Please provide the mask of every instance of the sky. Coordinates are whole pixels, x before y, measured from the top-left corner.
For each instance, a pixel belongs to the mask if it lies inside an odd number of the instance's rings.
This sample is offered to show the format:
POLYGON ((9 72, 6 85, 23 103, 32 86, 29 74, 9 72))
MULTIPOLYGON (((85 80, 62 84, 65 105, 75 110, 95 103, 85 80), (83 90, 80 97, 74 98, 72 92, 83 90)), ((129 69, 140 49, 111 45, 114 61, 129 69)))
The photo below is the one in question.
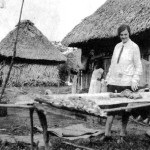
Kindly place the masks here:
MULTIPOLYGON (((78 24, 86 17, 90 15, 96 11, 106 0, 24 0, 24 3, 22 15, 22 20, 26 19, 31 20, 38 29, 51 41, 60 41, 78 24)), ((12 30, 13 30, 19 19, 19 15, 21 7, 22 0, 0 0, 0 5, 1 4, 3 4, 1 2, 4 1, 4 8, 0 8, 0 41, 12 30)))

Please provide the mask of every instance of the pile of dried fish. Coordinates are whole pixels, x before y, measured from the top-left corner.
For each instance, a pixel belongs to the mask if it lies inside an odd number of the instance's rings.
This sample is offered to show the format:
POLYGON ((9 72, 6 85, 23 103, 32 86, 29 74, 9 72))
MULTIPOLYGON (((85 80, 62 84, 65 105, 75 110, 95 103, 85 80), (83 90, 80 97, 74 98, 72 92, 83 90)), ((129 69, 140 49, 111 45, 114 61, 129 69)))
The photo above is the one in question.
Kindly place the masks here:
POLYGON ((83 97, 73 96, 60 97, 56 96, 57 97, 53 96, 43 96, 41 97, 42 96, 38 97, 34 100, 36 101, 48 104, 50 104, 56 107, 62 108, 66 107, 65 108, 73 109, 71 110, 76 110, 89 113, 89 114, 100 115, 101 115, 102 112, 99 106, 93 101, 89 99, 83 97))

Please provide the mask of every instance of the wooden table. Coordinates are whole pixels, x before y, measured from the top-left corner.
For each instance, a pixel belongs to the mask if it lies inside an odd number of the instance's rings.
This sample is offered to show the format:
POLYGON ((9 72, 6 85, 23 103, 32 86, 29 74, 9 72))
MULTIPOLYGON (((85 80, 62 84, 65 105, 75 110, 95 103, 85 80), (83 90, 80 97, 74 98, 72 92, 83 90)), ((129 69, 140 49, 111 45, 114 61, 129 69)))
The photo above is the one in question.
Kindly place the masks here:
MULTIPOLYGON (((47 130, 47 123, 46 116, 49 111, 54 108, 60 110, 58 109, 68 110, 72 114, 79 113, 83 114, 92 115, 99 117, 101 117, 100 115, 94 114, 90 114, 84 111, 72 109, 65 107, 57 107, 52 104, 48 103, 47 98, 44 103, 43 99, 44 100, 43 98, 42 103, 39 99, 39 103, 35 103, 34 106, 35 109, 38 115, 41 125, 43 129, 43 137, 45 145, 45 149, 47 150, 51 149, 51 143, 49 141, 49 136, 47 130)), ((143 107, 150 107, 150 93, 143 93, 143 99, 139 99, 135 100, 126 98, 113 98, 109 100, 110 99, 105 99, 105 103, 104 101, 100 102, 97 102, 99 106, 104 105, 109 105, 125 103, 127 104, 134 103, 138 103, 137 105, 125 107, 122 107, 110 109, 105 109, 104 112, 109 113, 107 112, 123 111, 129 109, 135 109, 143 107)), ((78 97, 82 97, 84 95, 82 94, 75 94, 74 96, 78 97)), ((62 98, 62 95, 57 95, 57 98, 62 98)), ((93 93, 93 98, 100 95, 94 95, 93 93)), ((90 98, 92 98, 92 95, 89 95, 90 98)), ((84 97, 89 96, 85 94, 84 97)), ((37 102, 37 99, 36 100, 37 102)))
MULTIPOLYGON (((72 114, 77 113, 92 115, 94 115, 95 114, 90 114, 84 111, 74 110, 66 107, 62 108, 64 107, 58 108, 60 107, 52 106, 54 105, 47 102, 49 101, 45 100, 45 103, 42 99, 42 104, 40 100, 39 99, 39 104, 37 103, 34 104, 34 108, 35 108, 39 118, 41 125, 43 129, 43 136, 45 145, 45 149, 48 150, 50 149, 51 145, 51 143, 49 141, 49 136, 47 130, 47 123, 46 116, 47 112, 53 108, 67 110, 71 112, 72 114)), ((126 107, 122 107, 110 109, 105 109, 104 112, 109 113, 107 112, 123 111, 129 109, 135 109, 143 107, 150 107, 150 93, 144 93, 146 94, 141 96, 143 96, 143 99, 138 99, 136 100, 124 98, 113 98, 109 100, 110 99, 105 99, 105 101, 97 102, 99 106, 104 105, 109 105, 125 103, 127 104, 130 103, 138 103, 138 105, 130 106, 126 107)), ((82 97, 84 95, 82 94, 74 94, 74 96, 78 97, 82 97)), ((57 95, 57 98, 62 98, 62 95, 57 95)), ((93 97, 94 98, 99 96, 99 94, 97 95, 94 94, 93 97)), ((94 116, 101 117, 100 115, 98 116, 97 114, 94 116)), ((85 94, 84 96, 86 97, 89 96, 85 94)), ((92 95, 89 95, 90 98, 92 98, 92 95)))
MULTIPOLYGON (((88 114, 88 113, 84 111, 75 110, 66 107, 62 108, 57 107, 52 105, 53 104, 48 104, 47 101, 44 103, 40 103, 42 102, 36 103, 38 102, 33 103, 33 105, 25 105, 7 104, 0 104, 0 107, 13 108, 24 108, 29 109, 30 120, 31 126, 31 149, 33 150, 34 148, 33 144, 34 140, 33 129, 33 112, 36 111, 38 115, 40 123, 42 127, 43 131, 43 138, 45 146, 45 150, 49 150, 52 149, 51 144, 49 141, 48 126, 46 117, 47 113, 52 111, 52 109, 60 110, 61 109, 66 110, 71 113, 69 114, 72 115, 73 115, 77 113, 92 115, 95 115, 93 114, 88 114)), ((147 93, 146 96, 143 97, 143 99, 135 100, 128 99, 126 98, 121 98, 120 100, 117 98, 112 100, 106 100, 102 102, 98 102, 99 104, 98 103, 99 107, 101 104, 104 105, 108 105, 124 103, 137 103, 137 102, 141 104, 139 105, 138 105, 127 107, 123 107, 110 109, 106 109, 103 111, 108 112, 123 111, 127 109, 135 109, 143 107, 150 107, 150 93, 147 93)), ((82 97, 82 94, 78 94, 74 96, 77 96, 82 97)), ((94 116, 101 117, 100 115, 96 115, 94 116)), ((92 98, 92 94, 88 97, 92 98)), ((95 97, 95 95, 93 95, 94 99, 95 97)), ((57 95, 58 97, 59 97, 59 95, 57 95)), ((61 99, 62 98, 61 96, 60 94, 61 99)))

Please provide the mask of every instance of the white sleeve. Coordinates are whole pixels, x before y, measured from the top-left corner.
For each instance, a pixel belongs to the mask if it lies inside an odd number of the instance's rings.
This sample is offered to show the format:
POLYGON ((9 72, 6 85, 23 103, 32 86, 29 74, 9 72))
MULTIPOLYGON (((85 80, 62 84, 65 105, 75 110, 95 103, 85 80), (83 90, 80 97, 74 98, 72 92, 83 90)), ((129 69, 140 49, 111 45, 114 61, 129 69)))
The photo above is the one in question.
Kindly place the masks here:
POLYGON ((134 49, 133 58, 133 62, 135 67, 135 71, 132 79, 132 82, 139 82, 140 78, 140 75, 142 75, 142 65, 140 51, 138 46, 137 45, 134 49))

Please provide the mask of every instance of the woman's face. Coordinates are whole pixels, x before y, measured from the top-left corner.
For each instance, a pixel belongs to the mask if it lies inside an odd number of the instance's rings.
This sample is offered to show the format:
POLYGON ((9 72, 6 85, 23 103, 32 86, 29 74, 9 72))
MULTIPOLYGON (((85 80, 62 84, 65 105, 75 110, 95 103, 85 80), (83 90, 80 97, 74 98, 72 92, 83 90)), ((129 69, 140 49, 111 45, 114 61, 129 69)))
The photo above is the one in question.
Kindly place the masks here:
POLYGON ((120 38, 123 43, 126 43, 129 39, 129 33, 127 29, 126 29, 120 33, 120 38))

